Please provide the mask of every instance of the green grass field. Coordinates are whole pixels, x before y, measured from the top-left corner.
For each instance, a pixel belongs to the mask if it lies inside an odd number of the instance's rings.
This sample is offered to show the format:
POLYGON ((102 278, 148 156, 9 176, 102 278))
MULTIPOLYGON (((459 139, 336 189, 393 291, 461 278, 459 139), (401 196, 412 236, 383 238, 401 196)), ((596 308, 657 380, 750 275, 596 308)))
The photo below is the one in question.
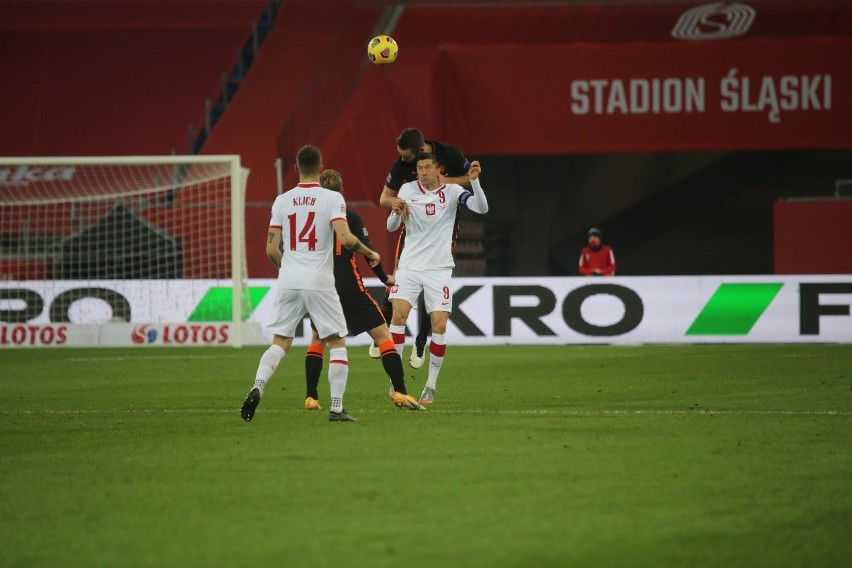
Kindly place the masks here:
MULTIPOLYGON (((351 347, 347 407, 358 423, 328 423, 326 412, 303 411, 303 348, 294 348, 273 377, 252 423, 244 423, 237 414, 264 348, 0 350, 0 377, 0 566, 152 566, 519 567, 548 566, 841 566, 852 557, 852 345, 739 346, 451 347, 448 351, 435 404, 425 413, 398 410, 390 404, 380 363, 368 359, 365 347, 351 347)), ((423 386, 425 367, 407 382, 416 395, 423 386)), ((327 403, 327 382, 320 391, 327 403)))

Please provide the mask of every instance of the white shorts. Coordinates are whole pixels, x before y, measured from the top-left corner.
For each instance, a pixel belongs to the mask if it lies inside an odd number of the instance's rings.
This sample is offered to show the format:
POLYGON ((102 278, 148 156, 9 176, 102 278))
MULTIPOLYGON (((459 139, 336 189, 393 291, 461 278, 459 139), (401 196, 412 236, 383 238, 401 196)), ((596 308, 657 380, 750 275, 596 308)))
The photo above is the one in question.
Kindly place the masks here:
POLYGON ((345 319, 338 295, 335 291, 279 289, 276 293, 270 318, 267 328, 274 334, 286 337, 295 337, 296 332, 305 316, 309 315, 321 339, 334 335, 345 337, 348 333, 345 319))
POLYGON ((401 299, 406 301, 412 306, 416 306, 419 294, 423 291, 426 310, 428 314, 437 311, 452 312, 452 291, 450 284, 452 273, 452 268, 432 269, 411 269, 399 268, 395 273, 396 285, 391 288, 389 299, 401 299))

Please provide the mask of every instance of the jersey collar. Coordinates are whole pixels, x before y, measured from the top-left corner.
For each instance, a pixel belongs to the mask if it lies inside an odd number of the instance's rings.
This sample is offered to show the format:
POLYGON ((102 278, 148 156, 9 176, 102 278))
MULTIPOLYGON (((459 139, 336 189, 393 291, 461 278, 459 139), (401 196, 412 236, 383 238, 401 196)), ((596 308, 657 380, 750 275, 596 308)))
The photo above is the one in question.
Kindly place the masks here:
POLYGON ((297 184, 297 187, 303 188, 307 188, 320 187, 322 186, 318 183, 316 182, 312 182, 302 183, 301 182, 297 184))
POLYGON ((420 189, 421 193, 421 194, 434 193, 443 189, 446 187, 446 184, 442 184, 434 190, 432 191, 427 190, 423 187, 419 181, 420 180, 417 180, 418 188, 420 189))

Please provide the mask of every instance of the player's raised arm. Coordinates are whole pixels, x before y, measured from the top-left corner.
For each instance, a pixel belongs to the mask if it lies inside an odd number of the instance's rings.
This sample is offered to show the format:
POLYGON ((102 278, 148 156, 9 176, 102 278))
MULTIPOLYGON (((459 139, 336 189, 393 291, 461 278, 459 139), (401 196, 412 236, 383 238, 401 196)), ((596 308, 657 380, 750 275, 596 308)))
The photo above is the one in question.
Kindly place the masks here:
POLYGON ((280 268, 283 255, 281 249, 281 244, 282 236, 280 227, 270 227, 268 231, 268 238, 266 248, 266 253, 271 262, 278 268, 280 268))
POLYGON ((474 213, 484 214, 488 212, 489 208, 487 200, 478 178, 481 172, 481 167, 479 161, 472 161, 468 174, 471 182, 472 195, 466 193, 467 197, 463 203, 466 208, 474 213))
POLYGON ((391 209, 396 198, 397 192, 392 190, 386 185, 383 188, 380 198, 380 206, 391 209))
POLYGON ((439 182, 447 184, 453 183, 467 188, 471 188, 471 180, 469 171, 471 164, 460 149, 450 144, 444 144, 446 154, 443 161, 443 165, 446 169, 446 175, 439 175, 439 182))
POLYGON ((467 174, 460 176, 439 176, 440 183, 445 184, 455 184, 460 185, 466 188, 471 187, 471 182, 467 174))
POLYGON ((368 260, 370 267, 375 267, 380 261, 380 255, 375 251, 367 247, 352 233, 346 220, 338 218, 332 220, 332 225, 338 239, 342 246, 355 253, 362 254, 368 260))

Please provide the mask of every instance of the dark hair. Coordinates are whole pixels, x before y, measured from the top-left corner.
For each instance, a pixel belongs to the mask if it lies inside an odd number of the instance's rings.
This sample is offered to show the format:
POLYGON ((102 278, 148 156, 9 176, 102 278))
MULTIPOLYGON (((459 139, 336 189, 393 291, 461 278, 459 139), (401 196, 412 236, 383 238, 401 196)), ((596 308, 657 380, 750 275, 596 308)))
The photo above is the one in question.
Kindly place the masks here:
POLYGON ((436 167, 441 166, 436 154, 428 152, 418 152, 415 157, 415 164, 420 161, 425 160, 431 160, 436 167))
POLYGON ((320 185, 325 188, 338 192, 341 192, 343 186, 341 174, 337 170, 331 169, 325 169, 320 176, 320 185))
POLYGON ((397 139, 397 147, 403 150, 411 150, 415 152, 419 151, 425 144, 425 140, 423 135, 417 128, 407 128, 401 132, 397 139))
POLYGON ((322 154, 318 147, 311 145, 304 145, 298 152, 296 158, 298 171, 302 174, 308 175, 319 174, 322 163, 322 154))

